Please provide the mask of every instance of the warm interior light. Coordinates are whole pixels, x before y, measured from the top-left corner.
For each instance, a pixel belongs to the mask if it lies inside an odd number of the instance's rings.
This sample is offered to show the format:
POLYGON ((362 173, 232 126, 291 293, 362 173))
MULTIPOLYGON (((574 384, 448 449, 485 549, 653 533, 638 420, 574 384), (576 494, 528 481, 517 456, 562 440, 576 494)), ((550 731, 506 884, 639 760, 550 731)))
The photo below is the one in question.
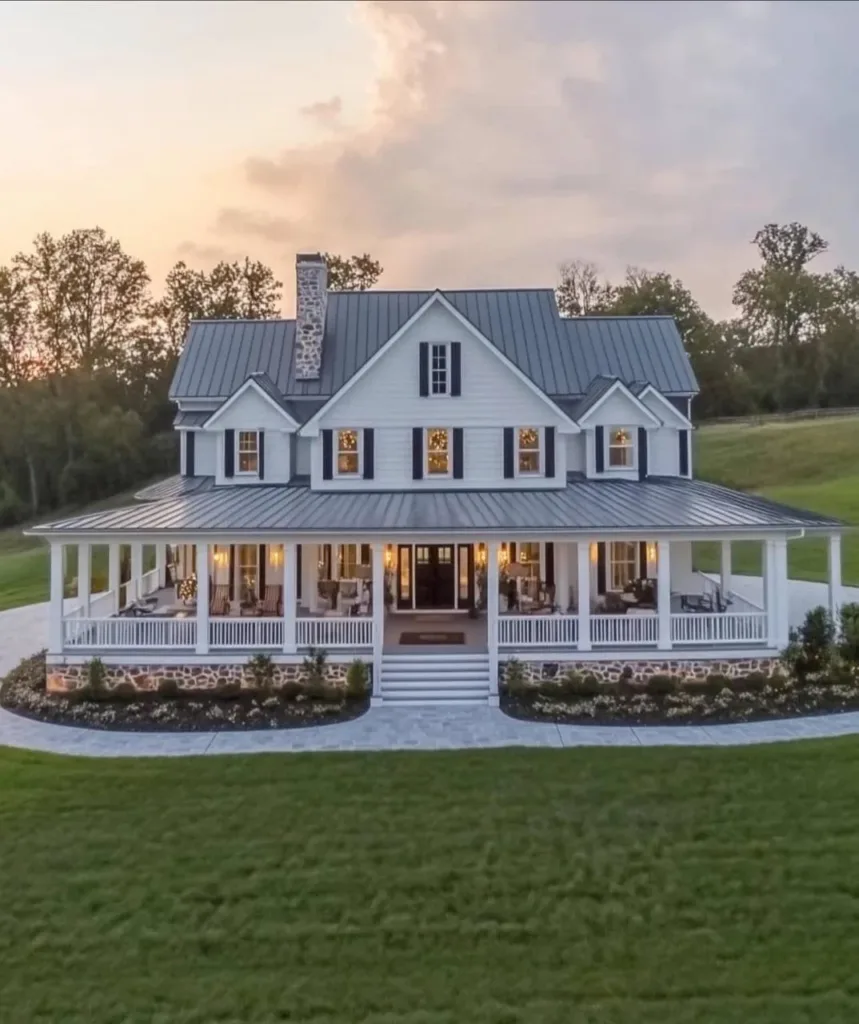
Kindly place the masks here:
POLYGON ((484 567, 487 563, 487 552, 484 543, 479 543, 476 555, 477 564, 484 567))
POLYGON ((598 545, 595 543, 591 543, 589 549, 591 562, 596 563, 598 560, 598 545))
POLYGON ((385 555, 384 560, 386 569, 393 569, 394 560, 393 545, 387 545, 385 551, 385 555))
POLYGON ((656 562, 657 558, 657 548, 656 544, 651 542, 647 546, 647 557, 648 561, 652 564, 656 562))
POLYGON ((282 566, 283 562, 283 547, 280 545, 271 545, 269 548, 269 564, 275 568, 282 566))
POLYGON ((498 561, 499 565, 503 567, 507 565, 509 561, 509 554, 508 549, 505 543, 500 549, 498 555, 498 561))
POLYGON ((225 550, 216 548, 213 557, 213 564, 217 567, 225 568, 228 564, 228 552, 225 550))
POLYGON ((518 557, 519 562, 524 565, 527 561, 527 552, 523 546, 520 550, 518 557))

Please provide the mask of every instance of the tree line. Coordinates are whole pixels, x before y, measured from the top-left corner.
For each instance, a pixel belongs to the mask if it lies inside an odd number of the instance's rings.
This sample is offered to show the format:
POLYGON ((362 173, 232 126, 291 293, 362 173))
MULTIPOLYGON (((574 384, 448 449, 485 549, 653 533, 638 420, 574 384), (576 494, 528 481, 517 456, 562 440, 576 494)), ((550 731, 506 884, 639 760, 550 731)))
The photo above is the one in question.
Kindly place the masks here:
MULTIPOLYGON (((279 317, 282 286, 268 266, 249 259, 219 263, 207 273, 178 261, 168 273, 158 296, 144 262, 130 255, 101 228, 76 230, 56 238, 46 232, 37 236, 29 250, 17 253, 8 265, 0 267, 0 526, 11 525, 60 508, 84 504, 176 471, 179 445, 171 424, 175 411, 168 399, 168 389, 189 320, 279 317)), ((383 268, 367 254, 347 258, 327 253, 330 287, 355 291, 373 285, 383 268)))
POLYGON ((558 306, 565 317, 589 314, 669 314, 675 316, 702 390, 692 409, 697 419, 831 407, 859 406, 859 274, 840 265, 828 273, 814 272, 810 264, 829 248, 822 236, 795 222, 786 225, 766 224, 753 238, 760 264, 744 272, 733 288, 734 317, 721 321, 710 318, 682 281, 666 273, 629 268, 621 283, 608 282, 593 263, 577 260, 563 264, 557 294, 558 306))

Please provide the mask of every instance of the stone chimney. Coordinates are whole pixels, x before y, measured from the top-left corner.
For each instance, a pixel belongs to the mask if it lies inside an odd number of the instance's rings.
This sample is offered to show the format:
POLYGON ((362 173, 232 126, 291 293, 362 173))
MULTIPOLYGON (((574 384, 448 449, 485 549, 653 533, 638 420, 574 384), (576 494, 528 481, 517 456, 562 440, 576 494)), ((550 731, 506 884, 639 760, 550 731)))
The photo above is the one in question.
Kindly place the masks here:
POLYGON ((320 378, 327 303, 327 267, 322 255, 318 253, 296 255, 296 274, 297 278, 295 364, 297 380, 311 380, 320 378))

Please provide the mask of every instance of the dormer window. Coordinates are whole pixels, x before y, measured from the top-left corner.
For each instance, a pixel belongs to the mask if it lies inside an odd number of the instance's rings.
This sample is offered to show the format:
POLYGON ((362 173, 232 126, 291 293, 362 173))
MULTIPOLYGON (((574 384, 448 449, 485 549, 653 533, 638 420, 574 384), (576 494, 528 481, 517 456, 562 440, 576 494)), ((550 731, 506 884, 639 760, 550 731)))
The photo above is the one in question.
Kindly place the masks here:
POLYGON ((608 442, 608 457, 607 464, 609 469, 634 469, 636 456, 634 434, 630 428, 620 427, 612 427, 607 432, 608 442))
POLYGON ((337 444, 337 458, 336 463, 338 476, 358 476, 361 470, 360 461, 359 430, 350 428, 336 431, 337 444))
POLYGON ((237 456, 236 461, 238 474, 259 474, 259 435, 257 431, 238 431, 236 437, 236 446, 237 456))
POLYGON ((541 457, 540 432, 539 428, 526 427, 518 429, 518 475, 535 475, 541 473, 541 457))
POLYGON ((433 343, 430 347, 430 395, 449 395, 449 346, 445 343, 433 343))

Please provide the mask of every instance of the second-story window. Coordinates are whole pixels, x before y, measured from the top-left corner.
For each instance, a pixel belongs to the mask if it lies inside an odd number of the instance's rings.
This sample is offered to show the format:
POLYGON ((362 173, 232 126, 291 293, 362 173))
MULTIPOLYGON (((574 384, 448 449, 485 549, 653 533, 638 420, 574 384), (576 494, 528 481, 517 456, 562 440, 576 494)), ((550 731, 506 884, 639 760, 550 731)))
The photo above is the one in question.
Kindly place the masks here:
POLYGON ((257 431, 238 431, 237 436, 237 472, 245 474, 257 474, 259 470, 259 439, 257 431))
POLYGON ((447 344, 441 343, 435 343, 430 346, 430 394, 435 395, 445 395, 449 394, 448 377, 449 371, 448 348, 447 344))
POLYGON ((633 469, 635 465, 635 447, 633 433, 629 428, 610 428, 608 432, 608 468, 613 469, 633 469))
POLYGON ((539 428, 526 427, 518 429, 518 474, 523 475, 531 475, 541 473, 540 432, 539 428))
POLYGON ((336 432, 337 444, 337 475, 342 476, 357 476, 360 472, 360 460, 359 431, 355 429, 343 429, 336 432))
POLYGON ((426 471, 428 476, 445 476, 450 475, 451 465, 451 457, 450 430, 446 428, 428 428, 426 432, 426 471))

